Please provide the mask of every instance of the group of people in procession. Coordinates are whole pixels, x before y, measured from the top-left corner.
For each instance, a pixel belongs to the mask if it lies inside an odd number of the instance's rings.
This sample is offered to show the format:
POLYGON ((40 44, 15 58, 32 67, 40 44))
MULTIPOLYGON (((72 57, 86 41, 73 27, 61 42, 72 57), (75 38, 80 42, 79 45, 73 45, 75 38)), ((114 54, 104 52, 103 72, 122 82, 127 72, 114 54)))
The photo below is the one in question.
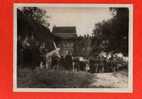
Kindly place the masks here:
MULTIPOLYGON (((55 55, 52 56, 50 62, 51 60, 50 64, 51 62, 50 67, 50 69, 61 70, 77 71, 87 71, 93 73, 111 72, 114 72, 119 70, 121 66, 120 66, 118 61, 113 58, 113 57, 109 59, 106 59, 102 57, 95 57, 97 58, 93 60, 91 59, 87 59, 87 61, 81 61, 80 62, 79 57, 73 57, 71 53, 70 52, 65 56, 61 56, 60 58, 55 55)), ((44 66, 46 65, 45 63, 44 66)))
MULTIPOLYGON (((107 59, 104 57, 100 57, 98 56, 94 59, 85 59, 88 61, 81 61, 80 62, 79 57, 73 57, 72 53, 70 52, 66 52, 68 53, 64 56, 60 56, 60 58, 57 54, 58 51, 53 52, 49 57, 46 57, 46 54, 48 54, 48 52, 46 48, 40 48, 40 44, 34 44, 28 45, 28 42, 27 44, 23 46, 21 42, 18 42, 17 46, 18 48, 17 53, 18 53, 17 57, 18 61, 18 64, 25 66, 30 66, 33 70, 36 66, 40 66, 42 68, 52 69, 61 70, 78 71, 87 71, 92 73, 105 72, 113 72, 119 70, 119 63, 116 59, 115 61, 116 58, 112 57, 108 59, 107 59)), ((56 50, 55 48, 54 50, 56 50)))
POLYGON ((104 57, 96 57, 96 59, 92 60, 90 60, 90 72, 114 72, 119 70, 120 69, 119 66, 119 62, 117 60, 116 61, 114 57, 112 57, 108 59, 107 59, 104 57))

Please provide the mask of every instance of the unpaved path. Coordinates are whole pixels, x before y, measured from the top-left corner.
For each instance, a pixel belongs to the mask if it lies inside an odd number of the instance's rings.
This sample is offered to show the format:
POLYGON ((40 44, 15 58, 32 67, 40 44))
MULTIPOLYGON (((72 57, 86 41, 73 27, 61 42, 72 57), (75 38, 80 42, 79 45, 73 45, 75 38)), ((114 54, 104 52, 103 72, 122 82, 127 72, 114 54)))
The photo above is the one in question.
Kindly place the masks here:
POLYGON ((93 87, 106 88, 124 88, 128 86, 128 77, 127 72, 123 71, 119 71, 121 72, 109 73, 94 73, 94 76, 93 81, 89 86, 89 87, 93 87))

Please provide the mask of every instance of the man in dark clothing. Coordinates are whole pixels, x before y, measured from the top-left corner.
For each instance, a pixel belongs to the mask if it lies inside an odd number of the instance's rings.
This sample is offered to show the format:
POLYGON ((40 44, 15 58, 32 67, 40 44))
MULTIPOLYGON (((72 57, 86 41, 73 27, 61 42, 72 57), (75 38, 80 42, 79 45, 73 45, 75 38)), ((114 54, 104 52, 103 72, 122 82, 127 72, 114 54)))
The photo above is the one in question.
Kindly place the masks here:
POLYGON ((65 67, 65 60, 63 56, 61 56, 59 63, 60 69, 64 69, 65 67))
POLYGON ((98 71, 98 62, 95 58, 95 60, 91 59, 89 60, 90 70, 88 70, 92 73, 94 73, 98 71))
POLYGON ((52 58, 51 69, 57 69, 58 65, 58 60, 59 58, 55 55, 53 55, 52 58))
POLYGON ((74 60, 74 67, 76 71, 79 71, 80 70, 79 63, 79 59, 77 58, 75 59, 74 60))
POLYGON ((85 71, 85 66, 86 66, 85 62, 81 61, 79 63, 80 67, 80 69, 81 71, 85 71))
POLYGON ((65 68, 68 70, 73 70, 73 61, 71 53, 68 53, 65 58, 65 68))

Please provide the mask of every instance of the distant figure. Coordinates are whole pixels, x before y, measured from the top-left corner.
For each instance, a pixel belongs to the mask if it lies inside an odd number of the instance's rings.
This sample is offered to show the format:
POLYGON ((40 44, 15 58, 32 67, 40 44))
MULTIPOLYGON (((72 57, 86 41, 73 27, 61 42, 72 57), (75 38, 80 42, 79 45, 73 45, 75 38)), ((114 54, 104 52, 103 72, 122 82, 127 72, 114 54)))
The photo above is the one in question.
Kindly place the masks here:
POLYGON ((95 64, 96 64, 94 60, 90 59, 89 62, 90 68, 89 72, 94 73, 95 71, 95 64))
POLYGON ((85 71, 86 67, 86 66, 85 62, 81 61, 79 63, 80 69, 81 71, 85 71))
POLYGON ((88 72, 90 70, 89 63, 90 62, 87 62, 85 67, 85 71, 88 72))
POLYGON ((46 69, 50 69, 48 68, 54 69, 58 69, 59 67, 59 60, 60 56, 59 52, 60 48, 55 48, 55 49, 51 51, 46 53, 45 55, 46 59, 46 69))
POLYGON ((46 59, 45 55, 46 51, 45 48, 41 48, 40 51, 40 57, 41 59, 40 64, 40 68, 45 68, 46 64, 46 59))
POLYGON ((99 57, 99 62, 98 71, 99 73, 103 73, 104 71, 104 57, 99 57))
POLYGON ((24 55, 20 57, 22 57, 22 61, 21 61, 23 66, 26 67, 32 68, 33 70, 34 67, 32 63, 33 63, 32 60, 33 62, 32 57, 33 53, 32 55, 32 49, 29 47, 24 47, 23 54, 24 55))
POLYGON ((74 60, 74 68, 77 72, 78 71, 80 70, 79 65, 79 59, 77 58, 75 59, 74 60))
POLYGON ((59 57, 57 55, 53 54, 52 58, 51 69, 58 69, 59 67, 58 68, 59 57))
POLYGON ((34 47, 33 45, 32 53, 32 57, 34 68, 38 66, 40 66, 41 59, 41 55, 39 47, 39 45, 35 45, 34 47))
POLYGON ((65 68, 68 70, 73 70, 73 61, 71 52, 70 52, 66 55, 65 60, 65 68))
POLYGON ((62 55, 59 61, 59 66, 62 71, 65 67, 65 60, 63 56, 62 55))

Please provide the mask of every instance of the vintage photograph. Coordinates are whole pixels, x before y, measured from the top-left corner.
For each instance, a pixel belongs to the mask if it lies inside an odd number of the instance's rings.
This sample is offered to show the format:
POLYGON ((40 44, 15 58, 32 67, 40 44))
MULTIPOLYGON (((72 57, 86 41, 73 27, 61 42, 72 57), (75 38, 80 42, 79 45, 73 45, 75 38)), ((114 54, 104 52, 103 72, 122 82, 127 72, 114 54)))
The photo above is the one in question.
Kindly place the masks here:
POLYGON ((64 90, 80 91, 82 90, 86 91, 88 90, 95 91, 99 90, 100 92, 104 90, 108 90, 113 92, 113 90, 122 91, 120 90, 130 91, 132 86, 132 73, 132 53, 133 40, 132 33, 133 35, 132 26, 132 6, 127 4, 120 5, 110 4, 112 5, 78 4, 36 4, 15 4, 14 7, 14 55, 13 76, 14 88, 18 89, 27 90, 37 90, 41 89, 48 90, 57 91, 64 90))

